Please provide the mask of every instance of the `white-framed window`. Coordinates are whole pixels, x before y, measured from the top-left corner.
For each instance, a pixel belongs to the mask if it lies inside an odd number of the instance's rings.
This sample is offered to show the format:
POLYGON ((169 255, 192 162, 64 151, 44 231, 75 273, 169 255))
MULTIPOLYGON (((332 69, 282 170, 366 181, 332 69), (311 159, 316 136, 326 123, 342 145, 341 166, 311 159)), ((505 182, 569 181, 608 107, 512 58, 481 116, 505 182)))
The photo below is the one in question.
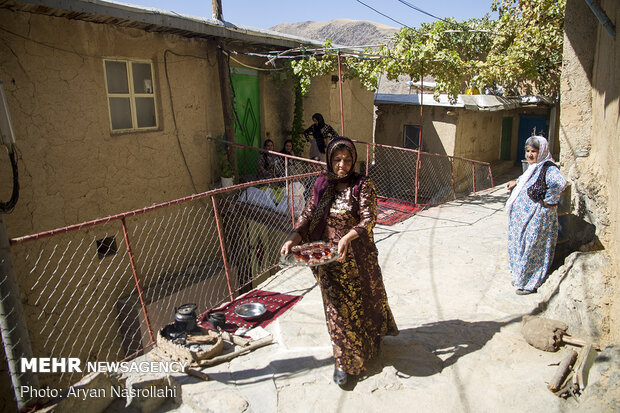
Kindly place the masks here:
POLYGON ((107 95, 109 110, 111 130, 115 132, 122 131, 152 130, 158 128, 157 108, 154 87, 152 62, 146 61, 128 60, 118 59, 104 59, 104 65, 107 95))

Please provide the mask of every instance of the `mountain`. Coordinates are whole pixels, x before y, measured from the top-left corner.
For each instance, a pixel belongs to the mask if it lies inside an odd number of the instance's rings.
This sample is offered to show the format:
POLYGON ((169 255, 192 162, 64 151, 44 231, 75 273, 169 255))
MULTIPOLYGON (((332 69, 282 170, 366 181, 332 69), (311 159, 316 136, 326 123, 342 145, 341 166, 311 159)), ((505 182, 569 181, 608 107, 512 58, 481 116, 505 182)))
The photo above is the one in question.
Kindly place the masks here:
POLYGON ((384 43, 388 42, 393 34, 399 30, 398 28, 367 21, 344 19, 337 19, 326 22, 320 22, 308 21, 296 23, 282 23, 272 27, 269 30, 314 40, 324 43, 326 38, 330 38, 334 44, 349 46, 357 46, 384 43))
MULTIPOLYGON (((313 40, 324 43, 326 38, 330 38, 334 44, 345 46, 355 46, 370 45, 389 42, 392 36, 401 29, 381 24, 367 21, 344 19, 337 19, 326 22, 320 22, 308 21, 296 23, 282 23, 272 27, 269 30, 313 40)), ((398 79, 393 81, 381 76, 378 83, 377 93, 403 94, 418 93, 418 89, 411 86, 409 76, 401 75, 398 79)), ((433 78, 426 77, 425 82, 433 81, 433 78)))

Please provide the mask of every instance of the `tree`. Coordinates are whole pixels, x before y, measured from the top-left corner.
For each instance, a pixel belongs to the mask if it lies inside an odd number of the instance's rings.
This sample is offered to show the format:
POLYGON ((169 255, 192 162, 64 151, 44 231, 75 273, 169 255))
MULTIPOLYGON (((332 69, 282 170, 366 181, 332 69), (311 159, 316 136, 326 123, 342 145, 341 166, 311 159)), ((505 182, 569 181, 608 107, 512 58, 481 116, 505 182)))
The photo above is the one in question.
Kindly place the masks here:
MULTIPOLYGON (((373 50, 368 49, 357 57, 349 53, 341 58, 344 79, 358 77, 364 86, 370 89, 376 88, 378 76, 385 73, 389 79, 396 79, 404 73, 414 79, 420 78, 422 74, 433 76, 437 83, 436 94, 447 93, 453 101, 467 89, 481 89, 503 90, 508 94, 536 93, 551 96, 558 95, 563 35, 563 22, 566 0, 495 0, 491 8, 500 12, 499 20, 493 20, 487 15, 482 18, 459 22, 451 18, 436 21, 431 24, 424 24, 418 29, 403 27, 396 35, 392 43, 373 50)), ((303 92, 307 92, 312 77, 337 71, 337 51, 332 48, 331 41, 327 38, 324 55, 314 55, 292 62, 292 68, 303 92)))
POLYGON ((563 26, 566 0, 495 0, 491 9, 499 11, 500 17, 497 23, 495 40, 480 74, 481 80, 488 84, 498 84, 514 94, 520 93, 535 93, 554 97, 559 93, 559 89, 563 44, 563 26))

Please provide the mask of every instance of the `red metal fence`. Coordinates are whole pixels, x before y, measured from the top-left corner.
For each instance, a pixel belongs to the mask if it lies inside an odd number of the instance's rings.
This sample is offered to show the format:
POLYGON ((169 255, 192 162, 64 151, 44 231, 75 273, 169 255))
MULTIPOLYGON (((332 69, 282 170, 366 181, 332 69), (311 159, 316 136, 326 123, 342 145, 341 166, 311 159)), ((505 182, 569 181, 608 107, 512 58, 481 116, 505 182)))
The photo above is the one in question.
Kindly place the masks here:
MULTIPOLYGON (((284 177, 245 183, 226 188, 217 189, 133 211, 11 240, 11 250, 34 357, 78 357, 83 361, 116 361, 133 357, 154 345, 157 331, 173 320, 174 307, 187 302, 196 303, 200 312, 221 304, 254 287, 278 268, 280 248, 302 209, 317 175, 320 164, 301 158, 272 153, 284 169, 284 177)), ((493 186, 489 164, 469 160, 356 141, 364 169, 375 182, 379 196, 425 205, 439 204, 493 186)), ((77 380, 76 373, 39 375, 41 386, 67 386, 77 380)))

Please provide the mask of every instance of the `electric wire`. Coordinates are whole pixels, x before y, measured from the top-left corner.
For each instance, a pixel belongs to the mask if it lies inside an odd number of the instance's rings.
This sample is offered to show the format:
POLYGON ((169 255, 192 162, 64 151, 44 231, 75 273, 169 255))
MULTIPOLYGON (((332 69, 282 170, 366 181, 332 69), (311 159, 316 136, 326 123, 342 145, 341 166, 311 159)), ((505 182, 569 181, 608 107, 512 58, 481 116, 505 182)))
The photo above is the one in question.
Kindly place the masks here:
POLYGON ((19 196, 19 190, 18 163, 17 154, 15 149, 13 145, 10 147, 7 146, 8 153, 10 160, 12 169, 13 179, 13 185, 11 197, 7 202, 0 201, 0 213, 4 213, 4 214, 12 212, 12 211, 17 203, 19 196))
POLYGON ((367 4, 359 0, 355 0, 359 3, 363 5, 381 15, 398 24, 404 27, 410 28, 411 30, 411 27, 394 19, 391 17, 383 13, 367 4))
POLYGON ((470 31, 470 28, 458 22, 448 20, 434 15, 404 0, 397 0, 401 3, 417 11, 435 19, 442 21, 451 25, 457 27, 462 30, 468 32, 470 31))
MULTIPOLYGON (((191 184, 195 192, 195 193, 199 193, 189 166, 180 140, 176 117, 174 109, 174 105, 171 86, 168 72, 167 53, 170 53, 180 57, 195 57, 197 56, 185 55, 181 55, 174 52, 167 48, 164 52, 164 69, 166 81, 168 89, 171 111, 172 118, 174 126, 174 132, 181 156, 186 169, 190 179, 191 184)), ((202 198, 200 202, 204 204, 204 200, 202 198)), ((208 58, 201 58, 204 59, 208 61, 208 58)))

